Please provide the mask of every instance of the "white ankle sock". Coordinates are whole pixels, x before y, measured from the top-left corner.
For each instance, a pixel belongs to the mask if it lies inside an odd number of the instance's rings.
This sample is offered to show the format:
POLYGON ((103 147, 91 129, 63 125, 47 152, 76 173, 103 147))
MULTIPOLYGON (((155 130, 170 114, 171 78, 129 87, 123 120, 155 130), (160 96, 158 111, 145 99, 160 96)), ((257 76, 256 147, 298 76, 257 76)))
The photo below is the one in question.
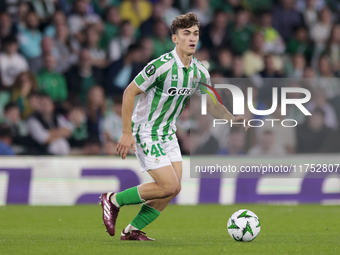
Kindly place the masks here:
POLYGON ((138 229, 134 227, 130 224, 124 229, 125 234, 126 233, 129 233, 133 230, 138 230, 138 229))
POLYGON ((116 198, 116 193, 112 195, 110 201, 111 199, 111 203, 113 203, 116 207, 120 208, 120 206, 117 201, 116 198))

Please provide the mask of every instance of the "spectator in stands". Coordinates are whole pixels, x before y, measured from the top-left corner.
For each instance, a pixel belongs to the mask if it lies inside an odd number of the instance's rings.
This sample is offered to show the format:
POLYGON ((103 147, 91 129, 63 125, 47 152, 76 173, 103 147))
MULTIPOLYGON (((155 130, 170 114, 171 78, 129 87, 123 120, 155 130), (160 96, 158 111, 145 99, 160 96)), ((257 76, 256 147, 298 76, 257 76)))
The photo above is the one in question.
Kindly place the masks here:
POLYGON ((309 66, 308 66, 304 69, 303 78, 309 78, 307 79, 315 78, 316 76, 315 71, 309 66))
MULTIPOLYGON (((287 117, 281 115, 281 106, 280 102, 279 102, 274 113, 269 116, 266 116, 266 119, 271 119, 276 121, 264 121, 264 126, 256 130, 258 135, 256 136, 261 137, 262 133, 268 130, 272 132, 274 137, 275 143, 280 147, 284 148, 285 152, 288 154, 292 154, 296 152, 296 128, 294 128, 286 127, 282 126, 280 122, 285 119, 287 119, 287 117)), ((268 109, 269 107, 265 108, 268 109)))
POLYGON ((2 123, 4 124, 0 124, 0 155, 5 156, 10 156, 15 155, 14 152, 11 147, 12 139, 11 131, 10 127, 7 126, 9 125, 2 123))
MULTIPOLYGON (((194 140, 198 139, 199 141, 196 148, 194 152, 195 155, 201 155, 216 154, 219 148, 219 143, 217 139, 210 133, 210 127, 211 121, 207 120, 207 116, 199 115, 197 115, 197 119, 196 120, 198 124, 199 130, 198 134, 200 135, 194 139, 194 140)), ((195 141, 192 142, 195 143, 195 141)))
POLYGON ((42 33, 38 30, 39 25, 39 21, 38 16, 32 11, 27 14, 26 21, 26 27, 19 31, 19 38, 20 50, 25 57, 29 59, 40 56, 41 54, 41 48, 40 44, 42 39, 42 33))
POLYGON ((94 86, 89 90, 88 94, 87 109, 87 113, 88 119, 87 123, 89 138, 94 137, 101 140, 103 139, 102 134, 102 125, 106 108, 105 102, 104 91, 102 87, 98 86, 94 86))
POLYGON ((22 31, 25 29, 26 25, 26 18, 28 14, 30 11, 30 7, 28 3, 29 2, 21 1, 18 6, 18 9, 16 21, 16 28, 18 31, 22 31))
POLYGON ((209 4, 214 11, 219 10, 221 10, 229 14, 233 14, 235 11, 241 7, 241 1, 239 0, 229 0, 225 1, 215 0, 210 0, 209 3, 209 4))
POLYGON ((60 55, 57 49, 54 44, 53 38, 45 36, 41 41, 41 51, 42 49, 41 55, 36 57, 29 60, 30 70, 35 74, 36 74, 43 68, 44 64, 44 57, 51 54, 52 55, 56 58, 57 62, 55 69, 53 71, 57 73, 61 73, 65 71, 68 66, 68 63, 63 61, 60 59, 60 55))
POLYGON ((274 6, 272 10, 273 20, 273 26, 280 34, 286 42, 290 39, 291 39, 293 35, 293 31, 294 27, 297 27, 302 25, 303 21, 301 13, 296 10, 294 4, 295 0, 280 0, 280 5, 274 6))
POLYGON ((266 54, 270 53, 273 54, 282 54, 285 50, 285 46, 284 42, 282 38, 278 32, 272 25, 272 14, 269 12, 265 12, 261 15, 260 19, 261 19, 260 27, 256 28, 258 29, 256 30, 264 35, 265 44, 264 42, 264 49, 263 49, 266 54))
POLYGON ((44 35, 52 38, 55 37, 56 33, 56 27, 62 25, 63 25, 67 26, 67 22, 65 14, 60 10, 57 10, 53 15, 52 23, 45 28, 44 31, 44 35))
POLYGON ((272 7, 274 1, 270 0, 257 1, 249 0, 241 0, 243 1, 236 0, 239 2, 244 6, 252 13, 256 14, 260 13, 264 11, 269 11, 272 7))
POLYGON ((70 31, 71 34, 75 36, 77 40, 81 43, 83 43, 84 39, 84 37, 82 33, 82 30, 91 24, 95 24, 100 31, 102 28, 101 20, 100 17, 96 14, 92 13, 88 13, 89 3, 89 1, 85 0, 75 0, 73 3, 73 12, 68 18, 68 23, 70 31))
POLYGON ((150 1, 146 0, 126 0, 121 3, 120 9, 121 17, 123 20, 127 20, 131 22, 132 26, 136 29, 140 27, 141 24, 151 16, 152 12, 152 4, 150 1))
POLYGON ((228 17, 226 13, 220 10, 214 14, 214 17, 211 23, 204 28, 202 30, 202 34, 201 39, 200 37, 203 46, 209 49, 211 49, 218 48, 227 44, 228 40, 227 26, 228 22, 228 17))
POLYGON ((326 42, 329 37, 331 33, 332 25, 332 14, 329 8, 325 8, 320 11, 319 17, 319 21, 312 25, 310 31, 310 35, 311 39, 315 42, 318 47, 324 47, 326 42))
POLYGON ((201 47, 200 49, 196 51, 195 55, 196 59, 200 61, 209 71, 215 68, 216 65, 214 61, 212 60, 211 55, 209 49, 205 47, 201 47))
POLYGON ((303 11, 302 12, 304 20, 304 23, 308 26, 306 27, 310 28, 317 22, 318 16, 317 10, 316 6, 317 2, 316 0, 305 0, 305 3, 306 5, 303 11))
POLYGON ((102 17, 104 17, 107 9, 113 6, 119 7, 121 0, 103 0, 99 1, 91 1, 91 5, 92 5, 91 11, 96 13, 102 17))
POLYGON ((153 42, 151 38, 144 37, 140 39, 141 52, 142 50, 140 61, 142 64, 140 65, 144 66, 151 60, 151 56, 152 56, 154 50, 154 46, 153 42))
POLYGON ((311 9, 313 7, 316 11, 320 11, 323 8, 328 4, 331 6, 331 4, 333 1, 334 0, 327 1, 329 0, 295 0, 295 4, 298 11, 302 12, 308 8, 309 5, 311 9))
POLYGON ((231 52, 226 48, 220 48, 217 55, 217 60, 218 58, 216 69, 222 73, 222 74, 226 75, 229 73, 232 68, 233 56, 231 52))
POLYGON ((85 33, 85 40, 84 47, 88 48, 89 49, 93 65, 99 68, 104 68, 106 67, 108 63, 107 61, 106 52, 100 47, 99 43, 100 35, 95 26, 94 25, 90 25, 86 28, 85 33))
POLYGON ((54 71, 57 65, 57 61, 53 54, 44 55, 43 64, 43 68, 38 73, 37 78, 39 89, 39 91, 45 93, 51 97, 54 102, 63 103, 66 99, 68 94, 66 82, 64 76, 54 71))
POLYGON ((172 50, 175 46, 175 45, 169 36, 169 29, 164 21, 159 20, 159 21, 155 23, 153 30, 154 31, 154 35, 152 39, 153 40, 154 48, 152 58, 157 58, 161 55, 172 50))
POLYGON ((324 119, 325 123, 324 123, 326 127, 334 130, 338 129, 339 125, 336 113, 334 109, 331 104, 327 101, 327 96, 326 98, 325 90, 320 88, 315 88, 312 92, 312 100, 311 100, 306 104, 306 108, 311 112, 312 112, 316 109, 320 109, 323 111, 324 115, 324 119))
POLYGON ((56 10, 56 6, 55 6, 57 1, 56 0, 48 1, 31 0, 30 3, 31 6, 33 10, 38 16, 43 25, 44 24, 48 23, 51 19, 56 10))
POLYGON ((188 11, 195 13, 199 19, 201 26, 203 26, 203 27, 209 24, 211 20, 213 12, 212 11, 209 5, 209 4, 208 0, 196 0, 195 2, 194 0, 194 5, 192 9, 188 11))
POLYGON ((55 113, 55 107, 53 101, 49 96, 45 95, 40 95, 40 110, 36 112, 29 118, 27 122, 30 133, 33 140, 37 142, 40 146, 41 152, 46 154, 59 155, 65 155, 69 154, 70 148, 67 138, 71 136, 72 132, 72 127, 68 121, 61 115, 55 113))
POLYGON ((282 76, 281 72, 277 71, 276 67, 275 69, 274 59, 273 55, 269 54, 264 56, 264 69, 258 74, 263 78, 282 78, 282 76))
POLYGON ((40 102, 40 97, 42 93, 36 92, 37 91, 32 91, 28 96, 28 100, 29 106, 32 110, 32 115, 35 112, 39 112, 40 110, 41 105, 40 102))
POLYGON ((255 74, 263 70, 264 68, 264 54, 263 50, 264 42, 264 36, 260 33, 257 32, 253 34, 252 43, 252 45, 251 49, 246 52, 243 56, 245 71, 246 76, 251 77, 255 74))
POLYGON ((29 70, 28 64, 26 60, 22 55, 18 53, 18 43, 16 38, 13 34, 3 39, 3 44, 4 52, 0 54, 0 69, 1 83, 4 88, 10 89, 13 85, 15 79, 19 73, 29 70))
POLYGON ((121 21, 121 18, 120 13, 118 8, 114 6, 109 6, 106 10, 104 17, 104 21, 105 21, 104 25, 104 29, 100 39, 100 46, 106 51, 108 51, 110 42, 119 35, 119 25, 121 21))
POLYGON ((69 139, 69 141, 71 148, 80 148, 84 146, 86 141, 88 138, 87 124, 87 120, 85 110, 85 108, 79 105, 77 105, 72 107, 69 113, 69 119, 71 123, 73 126, 73 130, 72 134, 69 139))
POLYGON ((85 143, 85 144, 82 151, 82 155, 86 155, 91 156, 100 155, 101 153, 101 141, 96 137, 90 137, 85 143))
POLYGON ((14 26, 13 25, 11 17, 8 13, 4 12, 2 13, 0 13, 0 40, 2 40, 7 37, 12 35, 16 35, 16 30, 14 26))
POLYGON ((67 83, 69 95, 69 98, 71 98, 72 104, 86 103, 88 93, 89 89, 97 84, 103 84, 103 72, 98 68, 93 66, 91 57, 89 49, 82 49, 79 53, 78 61, 77 65, 72 66, 69 71, 66 72, 65 75, 67 83))
POLYGON ((322 78, 318 80, 317 86, 323 88, 325 91, 328 99, 334 98, 336 96, 340 94, 340 88, 338 80, 334 78, 334 74, 330 61, 327 56, 322 56, 319 58, 318 65, 318 76, 322 78))
POLYGON ((173 6, 174 4, 174 0, 160 0, 161 4, 162 3, 164 10, 164 16, 163 18, 167 25, 170 27, 172 22, 177 16, 181 14, 179 10, 173 6))
POLYGON ((163 4, 159 1, 155 3, 153 7, 152 15, 150 18, 143 22, 140 28, 141 35, 145 37, 151 37, 153 34, 153 28, 154 26, 158 21, 163 19, 164 15, 164 11, 163 4))
POLYGON ((237 78, 246 78, 244 68, 244 64, 243 59, 241 56, 236 55, 233 59, 231 71, 226 74, 226 77, 237 78))
POLYGON ((80 44, 73 38, 69 36, 69 30, 67 26, 68 25, 60 25, 56 26, 56 35, 54 39, 53 40, 55 47, 59 55, 58 61, 63 63, 63 70, 64 72, 68 70, 72 64, 76 63, 77 61, 78 56, 78 52, 80 48, 80 44))
POLYGON ((325 114, 323 110, 317 108, 312 112, 312 116, 308 116, 305 123, 297 127, 297 153, 317 153, 321 152, 328 138, 328 135, 332 132, 325 125, 325 114))
POLYGON ((321 148, 321 153, 339 153, 340 151, 340 129, 338 129, 334 132, 331 132, 327 137, 323 145, 323 148, 321 148))
POLYGON ((257 144, 248 151, 248 154, 252 156, 281 156, 286 154, 286 153, 283 147, 279 144, 278 144, 272 131, 269 130, 265 130, 261 135, 257 144))
POLYGON ((230 133, 228 139, 226 143, 226 147, 221 149, 217 152, 217 154, 222 155, 241 155, 245 154, 244 149, 245 139, 245 135, 244 131, 237 128, 231 128, 230 133))
POLYGON ((116 142, 119 142, 119 140, 122 134, 122 97, 120 96, 115 96, 114 98, 114 102, 112 107, 112 111, 104 118, 103 126, 104 134, 105 134, 107 139, 112 140, 116 142))
POLYGON ((23 72, 18 75, 15 80, 13 87, 12 96, 11 101, 13 102, 19 107, 21 115, 23 119, 26 119, 32 114, 33 110, 29 102, 29 95, 33 92, 37 92, 38 90, 38 85, 36 79, 36 78, 32 72, 28 71, 29 72, 23 72))
POLYGON ((128 50, 127 54, 122 58, 114 62, 109 66, 107 70, 107 74, 105 80, 105 88, 106 94, 111 96, 116 95, 122 96, 125 89, 134 78, 140 71, 143 67, 139 63, 141 56, 141 48, 136 45, 131 45, 128 50))
POLYGON ((252 26, 251 28, 248 24, 249 20, 249 14, 246 9, 241 8, 236 10, 236 14, 235 21, 230 27, 228 30, 228 33, 229 43, 234 54, 241 54, 245 53, 248 49, 250 45, 252 37, 253 31, 252 26))
POLYGON ((340 77, 340 24, 335 24, 332 29, 331 34, 328 41, 325 49, 322 55, 326 55, 330 60, 332 67, 333 71, 334 70, 338 77, 340 77))
POLYGON ((306 27, 302 26, 294 28, 294 37, 289 40, 287 44, 286 51, 287 54, 293 55, 297 53, 300 53, 304 55, 307 62, 308 64, 311 60, 314 52, 314 45, 309 41, 308 36, 308 31, 306 27))
POLYGON ((304 57, 301 53, 296 53, 292 58, 292 64, 290 68, 290 70, 286 70, 286 75, 291 78, 303 78, 304 73, 306 66, 306 61, 304 57))
POLYGON ((20 111, 18 107, 15 103, 9 103, 5 106, 4 113, 4 122, 11 128, 12 136, 13 149, 16 153, 17 154, 28 153, 30 149, 31 146, 33 145, 31 139, 29 138, 29 134, 27 125, 20 117, 20 111))
POLYGON ((120 26, 120 36, 114 39, 110 42, 109 51, 109 57, 110 61, 115 61, 121 58, 126 52, 129 46, 135 42, 134 33, 134 29, 132 25, 129 21, 123 21, 120 26))

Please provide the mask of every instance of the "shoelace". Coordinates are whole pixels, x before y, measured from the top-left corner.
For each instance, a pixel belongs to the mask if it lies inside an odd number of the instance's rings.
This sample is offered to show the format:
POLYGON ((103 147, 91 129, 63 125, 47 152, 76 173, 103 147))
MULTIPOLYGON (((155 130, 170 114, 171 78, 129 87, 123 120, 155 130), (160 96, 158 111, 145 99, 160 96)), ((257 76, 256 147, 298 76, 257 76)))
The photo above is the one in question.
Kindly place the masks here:
POLYGON ((138 230, 135 230, 135 232, 138 236, 139 235, 141 234, 146 235, 146 233, 142 231, 138 230))

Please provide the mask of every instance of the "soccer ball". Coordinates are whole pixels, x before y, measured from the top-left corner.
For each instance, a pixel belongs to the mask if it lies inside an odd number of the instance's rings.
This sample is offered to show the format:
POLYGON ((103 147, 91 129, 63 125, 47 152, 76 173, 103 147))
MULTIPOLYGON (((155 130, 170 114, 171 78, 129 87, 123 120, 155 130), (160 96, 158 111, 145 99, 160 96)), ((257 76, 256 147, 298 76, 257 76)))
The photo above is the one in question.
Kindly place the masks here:
POLYGON ((248 242, 253 240, 259 233, 261 229, 261 226, 260 221, 256 214, 246 209, 242 209, 232 214, 228 221, 227 226, 228 231, 230 235, 234 240, 239 241, 244 241, 248 242))

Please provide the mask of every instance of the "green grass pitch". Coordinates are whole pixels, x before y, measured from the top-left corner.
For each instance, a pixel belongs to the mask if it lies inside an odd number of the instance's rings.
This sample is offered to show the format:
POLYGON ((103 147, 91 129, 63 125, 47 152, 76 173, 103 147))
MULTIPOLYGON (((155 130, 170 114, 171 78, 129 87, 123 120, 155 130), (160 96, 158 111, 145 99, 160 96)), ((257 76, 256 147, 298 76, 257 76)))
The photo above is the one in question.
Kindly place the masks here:
POLYGON ((154 223, 144 229, 148 236, 156 238, 157 242, 120 242, 120 231, 126 226, 139 210, 139 206, 127 206, 122 208, 117 221, 117 236, 111 237, 107 234, 101 220, 101 207, 93 205, 85 206, 46 207, 32 206, 6 206, 0 207, 0 255, 11 254, 98 254, 134 254, 138 255, 149 254, 171 255, 184 254, 250 254, 340 254, 340 206, 303 205, 295 206, 284 206, 243 204, 230 206, 214 205, 180 206, 172 205, 168 207, 154 223), (249 243, 237 242, 231 239, 226 228, 228 217, 239 209, 248 209, 256 213, 261 221, 261 232, 255 240, 249 243))

